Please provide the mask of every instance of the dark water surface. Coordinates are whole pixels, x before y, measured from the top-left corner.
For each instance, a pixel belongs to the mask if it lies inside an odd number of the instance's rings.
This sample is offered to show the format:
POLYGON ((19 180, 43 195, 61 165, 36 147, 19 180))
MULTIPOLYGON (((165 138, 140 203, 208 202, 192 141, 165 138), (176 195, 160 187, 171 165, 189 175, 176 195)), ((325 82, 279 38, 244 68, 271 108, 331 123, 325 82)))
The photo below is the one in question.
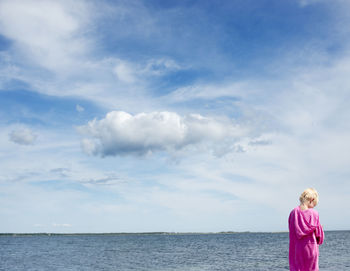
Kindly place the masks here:
MULTIPOLYGON (((24 270, 26 271, 39 270, 118 270, 124 271, 135 270, 143 270, 168 271, 173 270, 192 271, 211 270, 215 271, 242 270, 274 270, 279 271, 288 270, 288 233, 239 233, 235 234, 218 234, 148 235, 47 235, 17 236, 4 235, 0 236, 0 271, 24 270)), ((350 231, 326 232, 325 244, 320 247, 320 271, 337 271, 350 270, 350 231)))

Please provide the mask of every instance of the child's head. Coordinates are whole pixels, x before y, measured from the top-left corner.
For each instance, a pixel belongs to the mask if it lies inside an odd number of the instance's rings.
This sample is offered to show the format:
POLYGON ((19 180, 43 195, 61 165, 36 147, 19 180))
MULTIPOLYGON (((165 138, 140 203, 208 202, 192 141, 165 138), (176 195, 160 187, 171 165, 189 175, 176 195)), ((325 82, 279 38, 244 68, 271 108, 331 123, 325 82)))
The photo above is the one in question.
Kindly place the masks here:
POLYGON ((318 203, 319 197, 317 191, 313 188, 308 188, 304 190, 299 199, 301 204, 304 204, 309 206, 309 208, 315 207, 318 203))

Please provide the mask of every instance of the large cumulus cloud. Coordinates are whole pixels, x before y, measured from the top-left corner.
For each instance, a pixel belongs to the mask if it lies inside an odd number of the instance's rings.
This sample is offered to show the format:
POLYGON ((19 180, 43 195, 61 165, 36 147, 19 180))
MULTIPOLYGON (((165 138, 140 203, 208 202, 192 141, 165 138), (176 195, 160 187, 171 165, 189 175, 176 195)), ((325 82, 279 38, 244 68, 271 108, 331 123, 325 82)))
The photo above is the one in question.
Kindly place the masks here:
POLYGON ((181 116, 173 112, 160 112, 142 113, 134 115, 121 111, 112 111, 106 115, 104 119, 98 120, 94 119, 84 126, 77 128, 85 137, 82 141, 83 150, 87 153, 95 155, 106 156, 110 156, 130 154, 141 155, 163 150, 168 151, 180 149, 192 145, 196 145, 202 143, 208 143, 228 141, 233 141, 238 137, 244 134, 244 130, 230 120, 226 119, 217 120, 199 115, 193 114, 185 116, 181 116))

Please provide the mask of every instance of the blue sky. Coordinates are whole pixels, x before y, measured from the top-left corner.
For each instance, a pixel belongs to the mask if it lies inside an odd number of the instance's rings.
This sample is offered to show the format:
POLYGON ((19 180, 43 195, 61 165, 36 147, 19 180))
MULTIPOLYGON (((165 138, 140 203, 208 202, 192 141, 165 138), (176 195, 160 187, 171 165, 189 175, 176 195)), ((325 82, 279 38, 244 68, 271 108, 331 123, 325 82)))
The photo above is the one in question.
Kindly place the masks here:
POLYGON ((286 231, 289 211, 297 205, 299 195, 306 187, 315 187, 320 193, 319 213, 326 230, 349 229, 349 196, 350 111, 346 102, 350 98, 349 85, 350 58, 349 53, 349 4, 345 1, 307 0, 263 1, 25 1, 1 0, 0 5, 0 129, 0 232, 133 232, 156 231, 286 231))

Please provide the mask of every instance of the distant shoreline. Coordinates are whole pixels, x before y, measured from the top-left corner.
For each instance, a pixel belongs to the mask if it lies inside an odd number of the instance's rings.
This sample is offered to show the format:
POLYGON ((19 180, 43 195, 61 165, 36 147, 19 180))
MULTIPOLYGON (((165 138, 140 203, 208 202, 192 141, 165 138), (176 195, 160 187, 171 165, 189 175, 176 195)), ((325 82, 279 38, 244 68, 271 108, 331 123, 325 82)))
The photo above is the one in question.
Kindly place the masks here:
MULTIPOLYGON (((241 232, 227 231, 222 232, 127 232, 105 233, 44 233, 0 233, 0 236, 56 236, 82 236, 86 235, 90 236, 95 235, 113 236, 130 235, 213 235, 218 234, 216 235, 223 234, 273 234, 288 233, 287 231, 273 232, 253 232, 247 231, 241 232)), ((344 232, 350 230, 329 230, 328 232, 344 232)))

